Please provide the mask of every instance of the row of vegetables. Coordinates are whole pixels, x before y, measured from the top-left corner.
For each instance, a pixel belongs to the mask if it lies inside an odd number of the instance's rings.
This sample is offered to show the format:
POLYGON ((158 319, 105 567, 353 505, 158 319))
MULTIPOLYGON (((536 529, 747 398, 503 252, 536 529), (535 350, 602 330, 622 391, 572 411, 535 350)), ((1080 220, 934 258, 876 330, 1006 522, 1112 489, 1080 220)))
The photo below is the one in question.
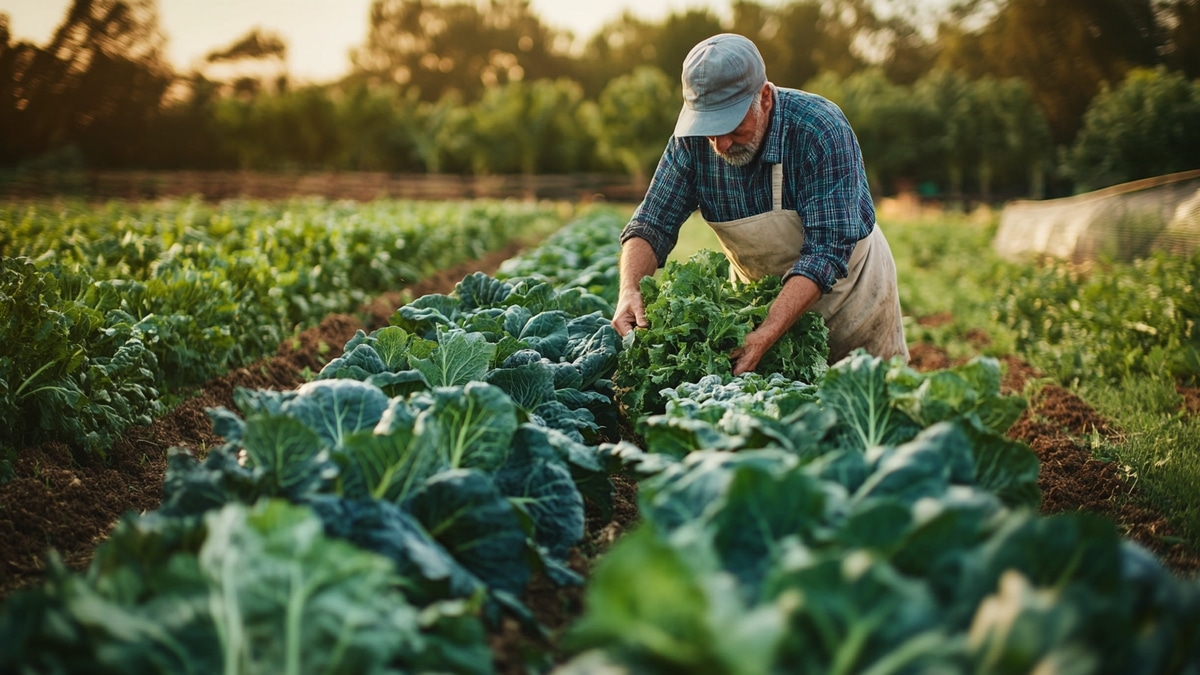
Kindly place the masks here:
POLYGON ((537 238, 561 223, 561 215, 547 206, 500 203, 424 203, 380 200, 367 205, 306 199, 287 202, 228 201, 217 205, 190 200, 143 204, 116 202, 98 207, 75 203, 0 206, 0 481, 12 453, 26 445, 55 440, 102 456, 125 430, 161 414, 176 392, 274 352, 280 343, 329 314, 349 311, 386 291, 402 287, 456 262, 477 258, 521 236, 537 238))
POLYGON ((705 253, 642 284, 652 329, 620 339, 608 322, 615 299, 618 215, 597 210, 571 223, 539 247, 506 263, 496 275, 470 274, 449 294, 426 295, 398 309, 387 328, 357 335, 310 383, 290 392, 240 390, 236 410, 212 410, 215 430, 227 440, 201 459, 173 450, 159 511, 125 518, 82 574, 53 561, 46 585, 14 595, 0 610, 0 672, 492 672, 487 637, 504 617, 514 617, 531 633, 543 632, 521 597, 534 574, 562 585, 587 583, 585 613, 563 636, 564 663, 536 656, 527 668, 563 672, 850 673, 1200 672, 1200 584, 1176 578, 1106 521, 1081 514, 1038 516, 1037 457, 1004 433, 1025 409, 1022 398, 1000 394, 1000 365, 988 358, 927 374, 859 352, 828 367, 819 316, 794 327, 795 350, 775 374, 733 377, 724 344, 737 341, 770 299, 772 282, 733 288, 719 256, 705 253), (586 581, 567 565, 567 554, 584 536, 584 506, 609 507, 616 473, 636 479, 642 523, 604 555, 586 581))

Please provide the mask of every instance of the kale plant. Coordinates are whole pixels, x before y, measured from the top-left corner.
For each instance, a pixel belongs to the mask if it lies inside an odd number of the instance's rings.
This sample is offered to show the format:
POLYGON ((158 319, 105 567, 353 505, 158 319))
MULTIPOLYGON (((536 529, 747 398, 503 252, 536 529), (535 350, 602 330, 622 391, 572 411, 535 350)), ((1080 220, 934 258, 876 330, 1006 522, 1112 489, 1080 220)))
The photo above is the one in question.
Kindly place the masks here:
MULTIPOLYGON (((770 276, 748 284, 731 283, 728 260, 720 252, 700 251, 684 263, 668 262, 660 277, 647 277, 640 282, 649 328, 637 328, 626 337, 614 378, 618 399, 630 420, 665 411, 665 401, 660 392, 711 375, 720 375, 725 382, 732 378, 733 362, 728 354, 741 345, 746 335, 766 318, 769 308, 782 286, 780 277, 770 276)), ((806 312, 761 360, 755 371, 761 375, 781 374, 786 378, 807 383, 819 382, 827 368, 828 330, 820 313, 806 312)))

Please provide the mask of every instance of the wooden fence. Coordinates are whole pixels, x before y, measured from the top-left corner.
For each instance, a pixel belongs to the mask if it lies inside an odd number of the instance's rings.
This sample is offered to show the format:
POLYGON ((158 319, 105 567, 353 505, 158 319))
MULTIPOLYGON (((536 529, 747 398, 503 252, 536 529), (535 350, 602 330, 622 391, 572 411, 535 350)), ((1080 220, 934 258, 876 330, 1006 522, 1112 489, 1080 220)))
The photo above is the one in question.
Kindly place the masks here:
POLYGON ((517 175, 477 176, 373 173, 369 172, 275 173, 231 171, 23 171, 0 173, 0 199, 11 200, 68 197, 102 201, 112 199, 140 200, 195 196, 212 201, 235 198, 280 199, 297 196, 308 196, 365 201, 379 198, 433 200, 499 199, 545 200, 580 202, 600 201, 635 203, 641 200, 646 188, 623 176, 594 174, 523 176, 517 175))

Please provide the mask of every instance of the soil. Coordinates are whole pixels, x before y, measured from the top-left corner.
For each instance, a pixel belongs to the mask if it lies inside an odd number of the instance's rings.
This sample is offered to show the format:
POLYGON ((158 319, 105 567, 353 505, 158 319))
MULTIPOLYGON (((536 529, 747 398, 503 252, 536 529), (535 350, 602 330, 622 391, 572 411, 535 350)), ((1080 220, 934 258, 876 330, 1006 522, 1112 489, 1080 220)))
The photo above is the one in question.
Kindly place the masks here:
MULTIPOLYGON (((369 331, 385 325, 392 313, 408 299, 430 293, 450 293, 457 282, 472 271, 491 272, 520 249, 514 247, 451 269, 370 303, 355 314, 336 314, 279 347, 276 355, 205 383, 168 414, 149 426, 132 429, 112 450, 107 459, 74 455, 65 445, 54 443, 22 450, 14 467, 15 479, 0 486, 0 599, 41 579, 46 551, 54 548, 71 568, 83 569, 122 513, 152 511, 161 503, 166 451, 173 446, 187 448, 200 456, 223 439, 213 433, 207 408, 224 407, 236 410, 232 396, 237 387, 291 390, 305 382, 304 371, 318 371, 359 330, 369 331)), ((1200 555, 1183 544, 1170 523, 1140 500, 1136 487, 1117 465, 1097 459, 1080 439, 1096 433, 1108 436, 1121 434, 1082 400, 1061 387, 1050 385, 1039 388, 1024 416, 1009 430, 1009 437, 1026 442, 1041 458, 1042 512, 1090 511, 1111 518, 1125 535, 1149 548, 1171 569, 1185 576, 1200 571, 1200 555)), ((571 553, 570 566, 586 578, 595 560, 638 519, 636 485, 614 477, 614 510, 606 516, 589 503, 585 540, 571 553)), ((534 578, 524 599, 552 638, 582 612, 583 587, 558 588, 543 578, 534 578)), ((543 659, 556 641, 525 634, 514 621, 501 626, 491 637, 499 673, 529 672, 530 659, 543 659)), ((911 366, 926 371, 955 365, 943 350, 929 344, 910 344, 911 366)), ((1024 394, 1028 382, 1041 374, 1016 358, 1006 358, 1004 392, 1024 394)), ((1181 387, 1190 409, 1197 409, 1197 391, 1181 387)), ((988 339, 982 332, 971 341, 982 347, 988 339)))

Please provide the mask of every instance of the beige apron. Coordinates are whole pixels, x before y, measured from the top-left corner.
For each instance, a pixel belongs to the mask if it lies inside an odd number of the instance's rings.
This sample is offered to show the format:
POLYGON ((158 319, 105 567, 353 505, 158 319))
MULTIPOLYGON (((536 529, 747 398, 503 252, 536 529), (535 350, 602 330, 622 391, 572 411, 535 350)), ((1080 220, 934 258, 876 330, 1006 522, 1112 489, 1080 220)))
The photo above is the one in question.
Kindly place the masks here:
MULTIPOLYGON (((857 243, 849 260, 847 277, 836 281, 831 291, 818 299, 809 310, 821 312, 829 329, 830 363, 835 363, 860 346, 873 355, 886 358, 901 354, 906 362, 909 357, 903 329, 894 260, 882 230, 876 225, 868 236, 857 243)), ((783 165, 774 164, 772 176, 772 211, 732 221, 707 222, 716 234, 731 265, 731 278, 745 282, 769 275, 783 275, 793 267, 804 242, 803 222, 798 211, 782 209, 783 165)))

